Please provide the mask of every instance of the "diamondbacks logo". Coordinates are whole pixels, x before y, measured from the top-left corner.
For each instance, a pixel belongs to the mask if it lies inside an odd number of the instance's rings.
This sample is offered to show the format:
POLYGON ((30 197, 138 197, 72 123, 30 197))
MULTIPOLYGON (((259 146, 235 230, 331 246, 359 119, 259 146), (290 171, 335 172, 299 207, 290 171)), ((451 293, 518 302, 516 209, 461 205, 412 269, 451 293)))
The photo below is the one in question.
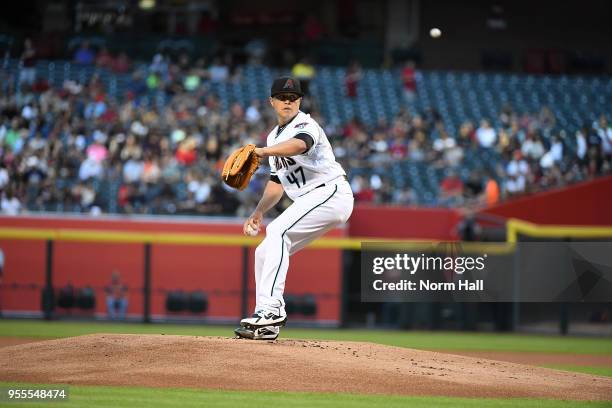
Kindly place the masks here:
POLYGON ((297 124, 293 127, 295 128, 302 129, 309 124, 306 122, 304 122, 302 123, 297 124))
POLYGON ((277 170, 284 169, 282 168, 287 169, 291 166, 296 164, 296 162, 293 158, 289 157, 283 157, 275 156, 274 158, 275 166, 277 170))
POLYGON ((294 88, 294 84, 292 79, 287 79, 283 87, 283 89, 292 89, 294 88))

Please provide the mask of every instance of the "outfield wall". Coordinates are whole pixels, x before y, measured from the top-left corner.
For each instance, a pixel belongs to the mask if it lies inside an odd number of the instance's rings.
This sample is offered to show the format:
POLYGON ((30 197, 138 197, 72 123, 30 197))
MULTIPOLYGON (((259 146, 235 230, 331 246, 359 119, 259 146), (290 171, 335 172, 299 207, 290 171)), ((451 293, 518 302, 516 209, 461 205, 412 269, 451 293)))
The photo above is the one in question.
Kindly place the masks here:
POLYGON ((575 225, 586 225, 597 226, 612 225, 612 213, 611 209, 612 197, 612 176, 608 176, 562 188, 536 194, 503 202, 498 205, 485 209, 481 213, 506 218, 515 218, 538 224, 575 225))
MULTIPOLYGON (((151 313, 153 317, 202 318, 213 321, 231 321, 240 317, 243 262, 243 247, 151 244, 151 313), (178 314, 166 313, 166 291, 178 289, 189 291, 200 289, 208 294, 209 306, 206 314, 196 315, 184 312, 178 314)), ((129 289, 129 314, 135 317, 143 314, 143 298, 144 244, 74 242, 54 242, 52 268, 55 289, 70 283, 77 288, 92 286, 96 292, 95 314, 105 315, 104 288, 109 282, 112 270, 119 270, 129 289)), ((294 320, 303 319, 323 324, 337 324, 340 318, 341 268, 341 251, 334 249, 307 249, 292 257, 286 293, 295 295, 312 294, 316 297, 317 313, 312 317, 297 316, 294 320)), ((81 229, 162 233, 167 232, 179 232, 209 234, 241 234, 242 224, 236 220, 199 218, 163 220, 159 219, 133 219, 118 217, 107 217, 96 219, 80 217, 0 217, 0 226, 5 227, 81 229)), ((41 289, 45 283, 46 257, 46 241, 41 241, 0 239, 0 246, 5 254, 5 267, 0 302, 3 313, 39 313, 41 309, 41 289)), ((250 248, 248 261, 249 275, 249 307, 254 305, 253 258, 254 248, 250 248)), ((330 232, 327 236, 343 236, 346 230, 338 229, 330 232)))

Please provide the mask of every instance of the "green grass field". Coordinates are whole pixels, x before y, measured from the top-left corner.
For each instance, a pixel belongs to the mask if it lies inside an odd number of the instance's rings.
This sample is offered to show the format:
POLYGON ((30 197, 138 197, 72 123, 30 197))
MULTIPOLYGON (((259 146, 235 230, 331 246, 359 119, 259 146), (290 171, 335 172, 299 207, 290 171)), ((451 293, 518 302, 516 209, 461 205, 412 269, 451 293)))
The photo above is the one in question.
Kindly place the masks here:
MULTIPOLYGON (((275 392, 246 392, 180 389, 157 389, 133 387, 80 386, 68 386, 69 400, 55 403, 45 402, 43 406, 74 407, 92 407, 96 408, 111 407, 175 407, 180 403, 181 408, 200 407, 213 407, 232 408, 248 406, 264 406, 302 408, 325 407, 362 408, 388 408, 401 407, 422 408, 441 407, 456 408, 460 407, 473 408, 487 407, 506 408, 519 406, 523 408, 553 408, 560 407, 591 408, 610 407, 610 402, 589 402, 525 399, 479 399, 436 397, 413 397, 382 395, 366 395, 319 393, 275 392)), ((0 383, 0 387, 23 388, 32 388, 33 384, 13 383, 0 383)), ((17 407, 40 407, 42 403, 29 403, 19 402, 17 407)), ((48 385, 38 385, 44 388, 48 385)))
MULTIPOLYGON (((230 407, 244 406, 251 404, 282 407, 291 405, 292 408, 311 407, 466 407, 611 407, 612 402, 586 402, 528 399, 469 399, 463 398, 384 396, 312 393, 231 392, 227 391, 180 389, 157 389, 130 387, 70 386, 70 401, 57 403, 45 403, 46 406, 79 407, 174 407, 179 400, 182 408, 201 406, 230 407)), ((507 351, 612 355, 612 341, 608 338, 588 338, 459 332, 420 332, 408 331, 303 329, 289 328, 282 331, 283 338, 291 338, 354 341, 366 341, 388 345, 430 350, 507 351)), ((232 336, 233 328, 228 326, 204 326, 194 325, 109 323, 105 322, 53 322, 22 320, 0 320, 0 336, 39 338, 61 338, 96 333, 161 334, 209 336, 232 336)), ((567 366, 557 365, 550 368, 612 376, 612 369, 603 367, 567 366)), ((31 384, 0 383, 2 387, 10 386, 31 387, 31 384)), ((19 407, 40 406, 40 403, 19 403, 19 407)))
POLYGON ((573 365, 552 364, 552 365, 547 364, 542 366, 544 367, 551 368, 561 370, 578 372, 595 375, 612 377, 612 367, 587 366, 573 365))

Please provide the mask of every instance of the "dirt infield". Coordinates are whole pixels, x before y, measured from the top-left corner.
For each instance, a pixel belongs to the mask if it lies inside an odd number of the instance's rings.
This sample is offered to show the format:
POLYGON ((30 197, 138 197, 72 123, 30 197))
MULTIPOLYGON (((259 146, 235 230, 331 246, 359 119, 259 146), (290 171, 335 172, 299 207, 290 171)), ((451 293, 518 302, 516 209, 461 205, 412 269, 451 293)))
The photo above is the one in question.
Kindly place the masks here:
POLYGON ((582 400, 612 400, 612 378, 573 373, 472 357, 386 346, 368 343, 300 340, 283 340, 276 342, 261 342, 215 337, 99 334, 0 347, 0 381, 13 381, 99 385, 124 385, 158 387, 183 387, 232 390, 298 391, 478 397, 525 397, 582 400))

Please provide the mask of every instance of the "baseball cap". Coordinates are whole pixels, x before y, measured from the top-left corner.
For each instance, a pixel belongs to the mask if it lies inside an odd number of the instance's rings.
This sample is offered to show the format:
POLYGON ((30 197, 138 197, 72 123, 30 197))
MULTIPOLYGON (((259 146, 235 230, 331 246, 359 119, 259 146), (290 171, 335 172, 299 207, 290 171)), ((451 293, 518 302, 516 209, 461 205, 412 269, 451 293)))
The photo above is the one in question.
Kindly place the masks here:
POLYGON ((300 81, 292 77, 279 77, 274 80, 271 89, 271 96, 273 97, 278 94, 283 93, 292 93, 297 94, 300 96, 304 95, 301 89, 300 81))

